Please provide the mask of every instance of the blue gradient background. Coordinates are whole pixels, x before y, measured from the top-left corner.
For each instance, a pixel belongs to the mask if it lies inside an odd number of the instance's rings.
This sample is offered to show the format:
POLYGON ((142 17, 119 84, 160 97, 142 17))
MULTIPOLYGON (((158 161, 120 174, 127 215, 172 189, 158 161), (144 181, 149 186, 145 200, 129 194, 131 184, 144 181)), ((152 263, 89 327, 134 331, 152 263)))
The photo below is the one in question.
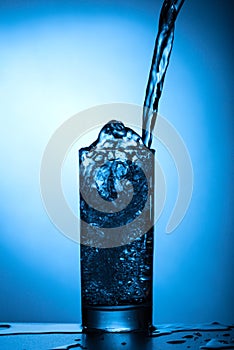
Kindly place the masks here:
MULTIPOLYGON (((78 245, 61 235, 50 221, 43 207, 40 195, 39 178, 40 163, 45 146, 56 128, 71 116, 84 109, 99 104, 115 102, 142 104, 153 50, 161 1, 103 1, 22 1, 0 1, 0 67, 1 167, 0 180, 1 200, 0 237, 0 321, 55 322, 80 322, 78 245)), ((233 2, 218 0, 187 0, 177 21, 175 42, 159 112, 173 124, 186 142, 194 166, 194 191, 190 207, 180 226, 170 235, 165 234, 165 227, 176 199, 177 183, 176 170, 169 156, 161 145, 157 145, 158 157, 166 175, 168 190, 166 205, 157 226, 155 273, 156 284, 154 317, 156 323, 171 322, 206 322, 211 321, 234 322, 233 297, 233 261, 232 188, 231 138, 233 110, 233 54, 231 50, 233 11, 233 2)))

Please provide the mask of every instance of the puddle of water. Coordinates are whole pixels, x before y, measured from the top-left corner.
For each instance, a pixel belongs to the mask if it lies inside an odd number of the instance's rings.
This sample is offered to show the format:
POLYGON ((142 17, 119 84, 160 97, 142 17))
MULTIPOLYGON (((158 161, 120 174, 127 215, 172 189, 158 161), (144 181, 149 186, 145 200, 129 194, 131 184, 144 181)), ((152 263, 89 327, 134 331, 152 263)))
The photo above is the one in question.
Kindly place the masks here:
POLYGON ((191 325, 177 324, 178 325, 174 324, 161 325, 151 330, 150 335, 151 337, 155 337, 167 335, 179 332, 190 332, 192 333, 188 336, 201 336, 201 332, 214 331, 226 331, 230 330, 233 326, 223 325, 217 322, 212 322, 214 323, 206 324, 191 325))
POLYGON ((9 335, 35 334, 73 334, 82 333, 82 329, 80 324, 59 324, 47 323, 43 324, 37 323, 13 323, 11 324, 0 324, 0 336, 9 335))
POLYGON ((219 350, 230 349, 234 349, 234 342, 230 343, 227 342, 229 341, 216 339, 211 339, 206 345, 200 346, 200 349, 214 349, 219 350))

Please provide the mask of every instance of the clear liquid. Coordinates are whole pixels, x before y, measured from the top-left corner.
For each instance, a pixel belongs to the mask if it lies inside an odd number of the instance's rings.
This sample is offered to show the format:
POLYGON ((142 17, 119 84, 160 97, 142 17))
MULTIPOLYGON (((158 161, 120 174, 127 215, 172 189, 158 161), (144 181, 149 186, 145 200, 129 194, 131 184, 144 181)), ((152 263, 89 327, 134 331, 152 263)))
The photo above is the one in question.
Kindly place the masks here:
POLYGON ((142 138, 146 147, 150 148, 152 141, 152 133, 156 120, 158 109, 159 101, 162 93, 164 81, 173 45, 174 37, 175 22, 178 14, 185 0, 165 0, 161 10, 158 29, 150 72, 146 90, 146 93, 144 103, 142 130, 142 138))
POLYGON ((82 306, 114 306, 151 304, 152 298, 153 236, 153 227, 139 236, 141 225, 133 224, 131 233, 125 232, 126 225, 138 216, 143 225, 147 215, 152 221, 152 207, 146 203, 149 188, 149 184, 144 174, 141 170, 148 156, 150 159, 148 172, 153 178, 153 151, 146 150, 140 137, 136 133, 119 122, 111 122, 103 127, 97 140, 90 147, 81 149, 79 154, 80 162, 80 182, 81 192, 93 187, 88 198, 92 200, 93 206, 90 206, 82 196, 80 197, 81 219, 90 225, 81 224, 81 270, 82 306), (107 241, 106 232, 103 228, 111 228, 116 226, 122 227, 123 235, 119 246, 103 248, 102 243, 107 241), (95 209, 95 193, 104 199, 103 206, 97 205, 98 209, 95 209), (116 202, 116 197, 120 198, 112 212, 108 212, 105 206, 105 200, 108 205, 116 202), (123 244, 129 240, 131 234, 132 243, 123 244), (142 211, 146 206, 145 214, 142 216, 142 211), (134 165, 128 158, 134 159, 134 165), (129 202, 126 207, 126 195, 129 202))
POLYGON ((82 301, 84 305, 102 306, 100 305, 108 306, 127 305, 147 303, 151 302, 152 294, 152 232, 147 234, 148 241, 146 245, 144 243, 145 237, 136 240, 132 243, 125 246, 103 249, 98 249, 91 247, 81 246, 82 276, 82 301))
POLYGON ((160 16, 159 27, 144 105, 142 138, 133 131, 119 122, 113 121, 104 126, 99 135, 98 139, 89 147, 81 149, 79 153, 80 169, 80 178, 81 250, 81 274, 83 322, 86 322, 86 327, 101 328, 100 323, 102 319, 102 327, 119 329, 124 322, 124 315, 123 310, 116 311, 120 318, 112 316, 112 324, 108 327, 108 320, 101 310, 99 315, 94 312, 88 316, 87 310, 91 308, 103 307, 136 306, 148 307, 148 311, 142 313, 135 310, 131 312, 126 310, 126 325, 130 318, 139 318, 138 323, 130 322, 127 328, 132 329, 149 327, 152 322, 152 284, 153 262, 153 225, 149 225, 147 230, 142 231, 145 222, 153 222, 154 190, 154 153, 150 149, 152 141, 152 131, 154 126, 164 80, 173 44, 175 20, 184 0, 164 0, 160 16), (141 171, 146 159, 150 165, 145 167, 149 177, 145 178, 141 171), (126 226, 137 218, 141 218, 131 228, 131 233, 126 231, 126 226), (114 236, 110 230, 115 227, 122 227, 122 232, 114 236), (92 205, 82 196, 86 193, 92 205), (147 204, 147 197, 150 197, 150 204, 147 204), (141 324, 140 318, 144 318, 144 324, 141 324), (95 325, 92 325, 92 319, 95 319, 95 325), (102 197, 101 205, 98 197, 102 197), (108 249, 105 243, 109 242, 108 249), (149 189, 152 194, 147 194, 149 189))

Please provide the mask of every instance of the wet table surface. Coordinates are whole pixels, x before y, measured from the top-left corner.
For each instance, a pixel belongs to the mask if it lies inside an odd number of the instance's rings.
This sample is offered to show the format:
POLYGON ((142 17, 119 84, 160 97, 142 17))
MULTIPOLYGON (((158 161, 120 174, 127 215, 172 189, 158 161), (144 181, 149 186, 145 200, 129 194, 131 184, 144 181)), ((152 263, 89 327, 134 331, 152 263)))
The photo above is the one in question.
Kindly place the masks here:
POLYGON ((21 323, 0 323, 0 350, 66 350, 70 349, 107 350, 117 349, 130 350, 152 350, 150 349, 162 350, 207 349, 234 349, 234 326, 223 325, 216 322, 210 324, 192 325, 180 325, 176 324, 168 325, 159 325, 152 335, 146 335, 138 333, 113 333, 83 334, 79 324, 59 324, 47 323, 43 324, 21 323))

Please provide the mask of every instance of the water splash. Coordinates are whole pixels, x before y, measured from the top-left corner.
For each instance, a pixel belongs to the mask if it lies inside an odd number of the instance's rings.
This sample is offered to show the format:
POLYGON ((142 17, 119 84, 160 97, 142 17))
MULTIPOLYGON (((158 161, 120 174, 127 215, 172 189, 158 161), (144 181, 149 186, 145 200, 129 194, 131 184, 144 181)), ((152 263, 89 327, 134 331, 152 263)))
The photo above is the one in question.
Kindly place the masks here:
POLYGON ((159 20, 158 33, 156 39, 152 62, 145 97, 143 114, 142 137, 144 143, 146 147, 150 148, 152 141, 152 133, 156 120, 159 102, 162 92, 165 76, 169 62, 174 39, 175 22, 178 14, 185 0, 165 0, 162 7, 159 20))
POLYGON ((124 126, 123 122, 111 121, 104 126, 100 132, 97 140, 88 147, 81 149, 79 154, 80 164, 80 173, 82 178, 80 199, 81 205, 81 220, 99 227, 116 227, 123 226, 132 221, 141 214, 146 202, 148 194, 148 189, 147 180, 143 171, 137 164, 137 158, 145 156, 145 148, 141 139, 134 131, 124 126), (86 194, 88 202, 83 197, 82 192, 86 194), (88 204, 92 202, 95 208, 88 204), (131 190, 133 186, 133 194, 131 190))

